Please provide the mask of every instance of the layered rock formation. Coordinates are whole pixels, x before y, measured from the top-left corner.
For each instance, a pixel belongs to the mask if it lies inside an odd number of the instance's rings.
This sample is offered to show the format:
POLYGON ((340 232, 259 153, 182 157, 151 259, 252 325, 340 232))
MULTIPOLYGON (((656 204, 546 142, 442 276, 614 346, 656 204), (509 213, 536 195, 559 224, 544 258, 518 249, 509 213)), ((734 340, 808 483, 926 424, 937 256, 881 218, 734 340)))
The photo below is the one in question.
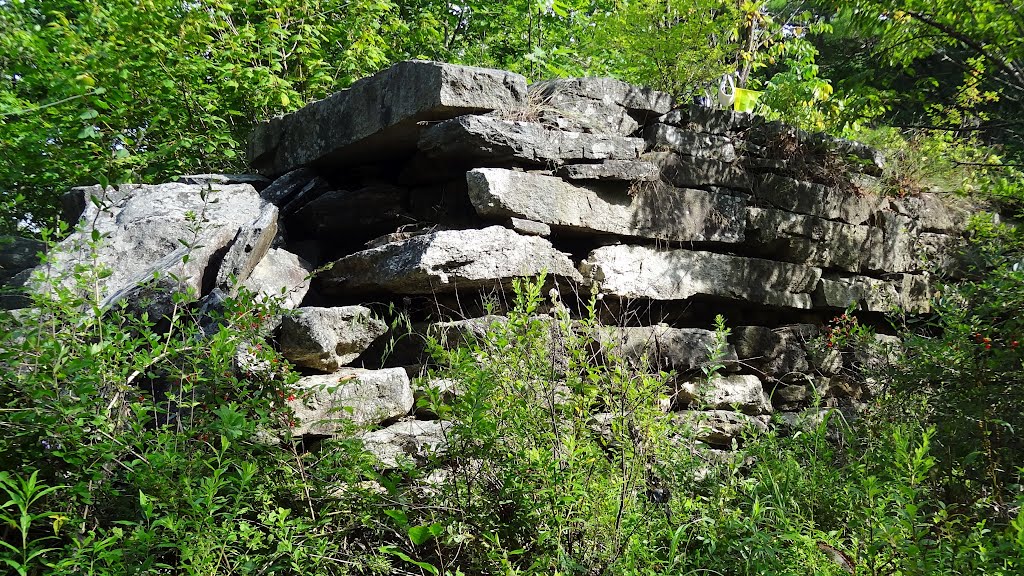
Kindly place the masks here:
MULTIPOLYGON (((416 346, 398 346, 383 362, 378 356, 388 327, 372 316, 392 306, 405 311, 418 330, 482 315, 488 304, 502 303, 514 278, 543 274, 563 295, 600 293, 604 321, 627 325, 591 336, 630 361, 642 361, 679 374, 670 405, 712 445, 728 445, 744 426, 762 429, 772 411, 802 411, 821 399, 832 405, 854 405, 871 394, 864 383, 851 378, 843 357, 813 345, 823 323, 851 305, 864 313, 926 313, 934 273, 955 272, 967 213, 934 193, 905 199, 882 196, 878 180, 885 158, 867 146, 799 130, 747 114, 688 106, 673 109, 669 95, 598 77, 533 83, 513 73, 429 62, 403 62, 316 103, 257 127, 249 142, 249 159, 259 175, 198 175, 165 185, 77 189, 66 199, 72 218, 94 223, 107 239, 98 258, 115 272, 102 282, 106 304, 161 292, 155 288, 189 289, 206 300, 242 285, 269 295, 286 292, 296 315, 285 320, 278 339, 283 353, 310 373, 298 385, 312 392, 295 403, 299 434, 331 435, 338 420, 396 425, 367 438, 375 446, 395 437, 414 452, 435 444, 443 428, 401 421, 413 414, 413 391, 409 377, 427 360, 416 346), (708 329, 715 314, 727 317, 733 334, 720 359, 728 374, 708 381, 699 377, 714 336, 708 329), (425 429, 430 440, 409 439, 425 429), (310 270, 329 266, 309 281, 310 270)), ((0 280, 25 283, 25 253, 38 248, 22 242, 0 252, 0 280)), ((88 259, 89 231, 71 237, 59 247, 50 270, 88 259)), ((148 311, 161 315, 159 298, 148 311)), ((394 462, 394 445, 382 451, 394 462)))

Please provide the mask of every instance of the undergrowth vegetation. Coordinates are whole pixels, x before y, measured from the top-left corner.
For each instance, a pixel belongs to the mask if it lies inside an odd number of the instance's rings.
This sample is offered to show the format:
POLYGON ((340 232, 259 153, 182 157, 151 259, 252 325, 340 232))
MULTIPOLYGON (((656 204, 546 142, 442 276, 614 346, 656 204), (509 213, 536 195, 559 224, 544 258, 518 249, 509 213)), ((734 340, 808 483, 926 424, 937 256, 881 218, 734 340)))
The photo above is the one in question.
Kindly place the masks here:
MULTIPOLYGON (((945 291, 930 322, 907 328, 908 351, 860 377, 881 379, 883 394, 857 419, 823 407, 760 434, 752 426, 730 450, 713 450, 696 441, 700 427, 662 409, 676 375, 616 356, 615 348, 595 346, 597 294, 579 319, 554 292, 544 296, 544 280, 518 282, 514 310, 482 336, 454 342, 438 337, 428 342, 435 358, 420 405, 444 420, 447 448, 396 468, 384 466, 362 446, 359 429, 317 442, 290 437, 295 376, 272 348, 271 326, 285 310, 245 293, 202 315, 188 292, 177 296, 168 322, 130 314, 124 308, 100 309, 92 288, 104 270, 82 266, 71 279, 40 278, 48 286, 29 308, 0 318, 0 563, 19 576, 51 574, 826 574, 915 575, 946 574, 1019 574, 1024 568, 1020 427, 1020 299, 1024 293, 1019 255, 1004 242, 989 254, 996 273, 945 291), (442 380, 455 385, 445 390, 428 385, 442 380)), ((858 354, 871 339, 851 316, 839 317, 821 342, 841 354, 858 354)), ((728 328, 721 318, 702 373, 708 380, 724 367, 721 354, 728 328)))

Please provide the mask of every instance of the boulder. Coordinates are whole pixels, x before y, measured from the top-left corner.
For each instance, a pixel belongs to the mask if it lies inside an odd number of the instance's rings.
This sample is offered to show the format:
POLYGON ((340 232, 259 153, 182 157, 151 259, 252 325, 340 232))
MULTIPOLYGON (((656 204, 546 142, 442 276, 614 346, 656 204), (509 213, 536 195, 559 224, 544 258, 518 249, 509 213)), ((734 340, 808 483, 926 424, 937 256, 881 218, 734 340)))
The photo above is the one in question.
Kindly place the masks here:
POLYGON ((295 314, 285 315, 282 319, 280 334, 278 340, 282 354, 297 365, 327 372, 332 372, 353 361, 368 348, 373 341, 387 331, 386 324, 373 316, 370 310, 362 306, 325 307, 305 307, 297 309, 295 314))
POLYGON ((723 136, 694 132, 665 124, 655 124, 645 128, 644 135, 649 150, 658 151, 672 151, 685 156, 717 160, 728 163, 735 162, 737 158, 736 151, 730 138, 723 136))
POLYGON ((350 87, 292 113, 257 126, 249 138, 248 155, 251 164, 260 174, 275 175, 306 165, 343 166, 374 158, 385 152, 392 156, 413 152, 419 136, 419 123, 449 119, 466 114, 522 108, 526 94, 526 81, 522 76, 503 71, 425 61, 404 61, 369 77, 357 81, 350 87))
POLYGON ((544 166, 572 162, 606 160, 626 160, 638 158, 644 148, 643 139, 613 135, 595 134, 548 129, 543 124, 472 115, 457 118, 436 124, 425 130, 419 140, 419 148, 428 158, 463 161, 472 160, 496 163, 515 161, 544 166))
POLYGON ((730 448, 734 441, 740 443, 746 435, 758 435, 767 432, 768 428, 764 417, 757 417, 725 410, 710 410, 708 411, 685 411, 673 414, 673 427, 682 431, 684 435, 690 435, 695 439, 714 447, 723 448, 730 448))
POLYGON ((660 169, 653 163, 641 160, 605 160, 599 163, 583 164, 567 164, 555 169, 555 175, 568 180, 607 180, 641 182, 657 182, 660 178, 660 169))
POLYGON ((355 253, 338 260, 323 276, 323 291, 329 294, 362 294, 382 291, 405 294, 427 294, 506 284, 519 277, 534 277, 545 271, 553 277, 577 281, 583 280, 567 255, 554 249, 550 242, 540 237, 521 235, 504 227, 493 226, 477 230, 446 230, 422 235, 355 253))
POLYGON ((751 375, 734 375, 722 377, 716 377, 707 381, 689 382, 682 384, 677 393, 676 402, 693 406, 698 406, 703 409, 734 410, 750 415, 770 414, 773 409, 768 397, 763 388, 760 379, 751 375))
POLYGON ((671 370, 682 372, 698 369, 712 361, 734 367, 738 357, 732 345, 727 344, 723 356, 716 359, 709 357, 715 346, 715 333, 707 330, 692 328, 673 328, 663 324, 652 326, 632 327, 600 326, 594 333, 594 338, 606 353, 632 363, 640 363, 652 369, 671 370))
POLYGON ((95 264, 110 271, 109 275, 96 280, 101 307, 105 308, 124 299, 136 312, 148 311, 151 318, 158 319, 174 310, 171 294, 176 291, 190 291, 197 297, 213 286, 206 286, 203 279, 216 279, 218 255, 224 253, 244 228, 263 226, 267 213, 267 205, 249 184, 209 185, 171 183, 156 185, 125 185, 103 189, 99 186, 73 189, 65 205, 84 206, 81 216, 88 227, 73 233, 53 249, 50 261, 43 270, 48 276, 61 279, 66 286, 73 287, 72 272, 77 266, 95 264), (104 238, 93 256, 90 246, 94 232, 104 238))
POLYGON ((820 269, 793 264, 721 254, 677 249, 663 249, 640 246, 616 245, 595 249, 581 265, 581 272, 588 278, 598 283, 602 291, 624 298, 648 298, 656 300, 683 300, 696 296, 715 296, 780 307, 807 309, 812 306, 811 295, 821 275, 820 269))
POLYGON ((753 184, 752 176, 739 165, 718 160, 681 155, 673 152, 648 152, 641 158, 658 166, 664 181, 679 187, 702 187, 717 186, 745 192, 751 191, 753 184))
POLYGON ((271 297, 280 297, 280 306, 285 309, 293 309, 298 307, 305 297, 310 287, 311 266, 295 254, 279 248, 271 248, 255 267, 243 286, 257 294, 261 300, 271 297))
POLYGON ((287 406, 294 411, 295 423, 292 431, 295 436, 311 435, 328 436, 342 432, 350 425, 376 425, 405 416, 413 407, 413 393, 406 371, 401 368, 391 368, 379 370, 368 370, 349 368, 337 373, 303 377, 295 385, 296 390, 295 399, 287 401, 287 406))
POLYGON ((818 184, 800 181, 773 174, 766 174, 758 178, 754 186, 753 195, 767 206, 784 210, 857 225, 866 223, 873 214, 881 209, 882 203, 881 199, 871 196, 858 196, 839 189, 818 184))
POLYGON ((850 272, 859 272, 873 263, 883 259, 882 244, 877 240, 883 237, 883 231, 862 225, 858 226, 812 216, 768 208, 752 208, 747 209, 747 243, 756 253, 775 259, 823 268, 835 268, 850 272))
POLYGON ((502 169, 485 168, 472 170, 466 175, 471 202, 481 216, 493 218, 516 217, 539 221, 556 228, 584 233, 603 233, 678 241, 704 241, 737 242, 743 240, 743 217, 745 205, 742 199, 733 196, 692 189, 681 189, 654 183, 636 187, 630 191, 621 185, 610 188, 598 185, 582 186, 570 184, 556 177, 531 174, 502 169))
POLYGON ((376 457, 377 461, 384 467, 388 469, 400 468, 406 464, 421 465, 428 463, 430 459, 443 451, 447 442, 446 433, 452 423, 435 420, 404 420, 381 429, 365 433, 361 437, 365 450, 376 457))

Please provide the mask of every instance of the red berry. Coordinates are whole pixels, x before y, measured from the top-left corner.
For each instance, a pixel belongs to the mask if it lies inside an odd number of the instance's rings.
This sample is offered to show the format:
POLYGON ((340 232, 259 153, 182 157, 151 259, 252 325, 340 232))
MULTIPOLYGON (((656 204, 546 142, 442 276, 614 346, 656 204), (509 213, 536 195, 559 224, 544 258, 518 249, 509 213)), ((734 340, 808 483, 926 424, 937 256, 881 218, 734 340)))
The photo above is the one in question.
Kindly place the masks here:
POLYGON ((985 345, 985 349, 991 349, 991 344, 986 343, 985 345))

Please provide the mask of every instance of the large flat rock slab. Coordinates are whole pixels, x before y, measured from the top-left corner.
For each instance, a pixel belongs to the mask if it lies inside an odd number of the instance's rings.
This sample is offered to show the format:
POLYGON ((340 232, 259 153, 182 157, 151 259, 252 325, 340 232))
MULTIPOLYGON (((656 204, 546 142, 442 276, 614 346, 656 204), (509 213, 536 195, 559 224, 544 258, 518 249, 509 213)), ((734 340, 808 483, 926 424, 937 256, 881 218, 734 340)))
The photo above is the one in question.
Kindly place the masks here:
POLYGON ((424 61, 406 61, 357 82, 350 87, 292 113, 257 126, 249 139, 248 156, 251 165, 261 174, 277 175, 302 166, 315 164, 340 166, 368 159, 385 152, 392 156, 413 150, 419 135, 418 122, 445 120, 466 114, 522 108, 526 94, 526 79, 520 75, 504 71, 424 61))
POLYGON ((706 252, 623 245, 601 247, 594 250, 580 266, 584 276, 598 283, 602 291, 622 298, 646 298, 656 300, 684 300, 697 296, 721 297, 777 307, 807 309, 812 307, 811 295, 821 275, 821 269, 794 264, 706 252))
POLYGON ((568 162, 637 159, 644 149, 643 139, 614 135, 585 133, 576 131, 552 130, 539 123, 507 120, 488 116, 467 115, 437 124, 425 130, 419 140, 419 148, 428 158, 463 161, 474 160, 499 163, 515 161, 544 166, 568 162))
POLYGON ((514 217, 537 221, 555 227, 586 233, 604 233, 676 241, 694 241, 741 242, 744 236, 745 201, 739 197, 700 190, 684 189, 652 183, 629 188, 625 185, 573 185, 559 178, 501 169, 476 169, 466 173, 470 199, 480 216, 495 218, 514 217))
POLYGON ((583 280, 567 255, 557 250, 544 238, 521 235, 500 225, 482 229, 438 231, 359 252, 336 261, 331 269, 325 273, 322 288, 327 294, 362 294, 378 291, 405 294, 427 294, 506 284, 516 277, 532 277, 546 271, 551 276, 577 281, 583 280))

